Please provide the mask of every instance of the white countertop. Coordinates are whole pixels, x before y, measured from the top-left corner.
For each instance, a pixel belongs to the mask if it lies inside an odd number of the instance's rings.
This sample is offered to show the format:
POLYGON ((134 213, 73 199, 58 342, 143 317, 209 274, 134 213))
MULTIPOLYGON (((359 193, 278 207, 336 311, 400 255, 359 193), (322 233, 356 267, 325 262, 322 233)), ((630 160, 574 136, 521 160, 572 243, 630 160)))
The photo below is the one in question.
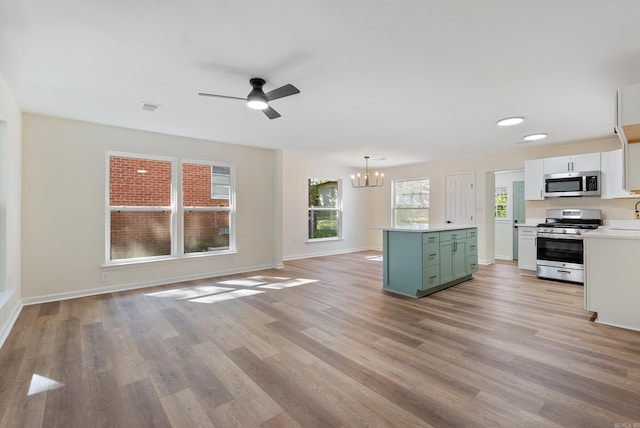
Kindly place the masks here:
POLYGON ((606 227, 596 230, 587 232, 582 235, 584 239, 625 239, 640 240, 640 227, 606 227))
POLYGON ((427 227, 413 229, 407 228, 397 228, 387 227, 375 228, 384 231, 412 232, 421 232, 419 233, 428 232, 433 232, 453 230, 457 230, 473 228, 478 228, 474 225, 455 225, 430 225, 427 227))

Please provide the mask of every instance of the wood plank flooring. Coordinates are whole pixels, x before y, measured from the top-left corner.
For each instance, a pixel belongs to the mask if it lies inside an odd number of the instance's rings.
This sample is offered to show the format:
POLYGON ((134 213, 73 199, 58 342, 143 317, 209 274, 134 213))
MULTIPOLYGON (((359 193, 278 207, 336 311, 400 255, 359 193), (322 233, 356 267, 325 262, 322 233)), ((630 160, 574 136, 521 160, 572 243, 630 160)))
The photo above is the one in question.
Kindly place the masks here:
POLYGON ((381 253, 371 251, 286 262, 284 268, 24 307, 0 354, 0 427, 327 427, 386 426, 483 427, 487 426, 640 427, 640 333, 592 323, 592 314, 583 310, 583 287, 519 275, 513 264, 482 266, 472 280, 417 300, 381 291, 381 253))

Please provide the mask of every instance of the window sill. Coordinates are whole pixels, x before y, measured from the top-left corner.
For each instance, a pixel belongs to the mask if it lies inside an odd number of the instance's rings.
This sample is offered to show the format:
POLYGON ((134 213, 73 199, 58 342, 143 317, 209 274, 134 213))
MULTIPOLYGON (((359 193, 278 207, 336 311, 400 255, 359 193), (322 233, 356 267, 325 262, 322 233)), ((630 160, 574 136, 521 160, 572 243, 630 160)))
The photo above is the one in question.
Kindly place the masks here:
POLYGON ((345 240, 341 237, 333 237, 329 238, 325 238, 309 239, 308 238, 307 243, 327 242, 328 241, 340 241, 345 240))
POLYGON ((177 257, 168 257, 138 260, 134 260, 119 262, 106 263, 100 266, 102 270, 114 270, 132 268, 138 267, 143 265, 180 262, 179 261, 199 258, 219 256, 222 255, 232 255, 237 254, 237 251, 231 250, 215 252, 191 253, 177 257))

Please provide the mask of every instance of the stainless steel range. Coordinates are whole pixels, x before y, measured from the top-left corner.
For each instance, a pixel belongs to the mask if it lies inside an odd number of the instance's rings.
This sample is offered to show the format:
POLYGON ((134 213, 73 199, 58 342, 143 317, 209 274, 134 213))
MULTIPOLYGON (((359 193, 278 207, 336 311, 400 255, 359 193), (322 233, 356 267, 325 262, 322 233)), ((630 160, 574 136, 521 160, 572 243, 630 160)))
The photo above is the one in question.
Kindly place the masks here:
POLYGON ((546 223, 539 224, 537 228, 537 277, 580 283, 584 284, 584 260, 583 233, 596 229, 602 225, 601 212, 596 209, 548 209, 546 223))

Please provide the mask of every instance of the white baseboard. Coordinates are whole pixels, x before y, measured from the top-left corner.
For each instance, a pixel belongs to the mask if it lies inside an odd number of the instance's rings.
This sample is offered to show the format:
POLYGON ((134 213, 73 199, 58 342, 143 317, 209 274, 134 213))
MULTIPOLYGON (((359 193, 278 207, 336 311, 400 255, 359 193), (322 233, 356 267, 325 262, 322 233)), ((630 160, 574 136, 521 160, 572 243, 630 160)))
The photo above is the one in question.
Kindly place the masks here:
POLYGON ((322 252, 309 253, 294 255, 284 256, 283 259, 284 261, 301 259, 319 257, 335 255, 345 254, 357 252, 362 251, 371 250, 368 248, 358 248, 354 249, 339 250, 322 252))
POLYGON ((156 280, 147 281, 123 284, 63 293, 58 293, 28 298, 24 298, 21 302, 25 305, 30 305, 90 296, 151 287, 169 284, 217 277, 234 274, 244 273, 279 267, 275 264, 268 264, 243 268, 212 272, 186 276, 167 278, 156 280))
POLYGON ((21 311, 23 306, 20 302, 15 290, 1 292, 3 298, 0 302, 0 348, 2 347, 15 323, 21 311))

